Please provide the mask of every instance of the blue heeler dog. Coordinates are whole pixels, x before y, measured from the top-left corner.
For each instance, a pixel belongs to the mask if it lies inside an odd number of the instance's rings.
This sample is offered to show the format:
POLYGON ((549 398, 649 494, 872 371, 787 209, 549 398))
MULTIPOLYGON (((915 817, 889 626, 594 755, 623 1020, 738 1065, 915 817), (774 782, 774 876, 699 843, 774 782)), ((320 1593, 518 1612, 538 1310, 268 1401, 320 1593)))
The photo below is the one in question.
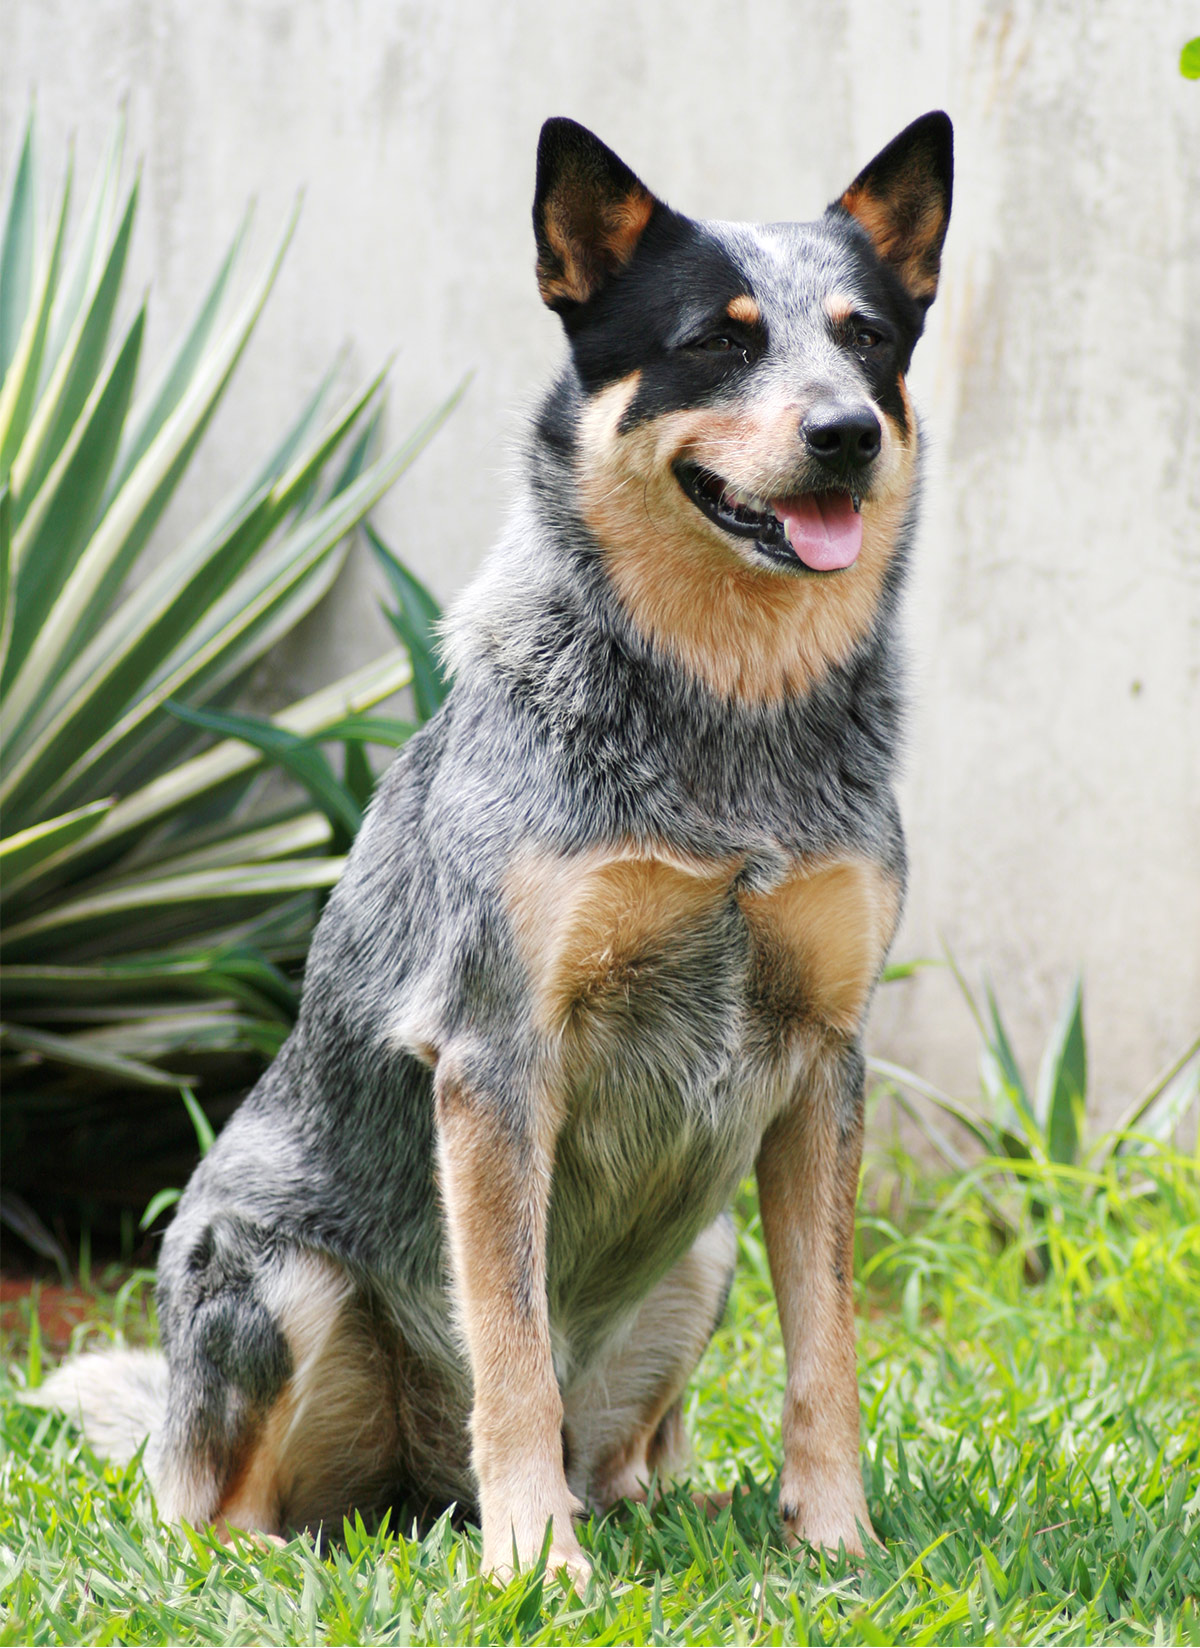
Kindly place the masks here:
POLYGON ((447 627, 454 691, 385 777, 313 941, 297 1028, 194 1175, 163 1243, 158 1290, 164 1356, 96 1355, 66 1366, 49 1390, 108 1452, 126 1455, 149 1433, 146 1459, 164 1516, 276 1534, 392 1503, 475 1508, 488 1570, 536 1560, 552 1521, 549 1565, 586 1575, 573 1516, 644 1492, 683 1464, 682 1392, 724 1309, 736 1248, 727 1209, 738 1182, 755 1169, 787 1357, 780 1512, 790 1537, 855 1552, 872 1533, 861 1481, 852 1284, 853 1221, 862 1134, 864 1017, 902 906, 906 858, 892 786, 901 706, 893 628, 916 515, 918 428, 904 378, 936 286, 951 197, 952 127, 935 112, 907 127, 814 223, 750 225, 694 221, 665 206, 588 130, 558 118, 541 131, 534 212, 539 290, 565 327, 570 357, 535 418, 508 530, 447 627))

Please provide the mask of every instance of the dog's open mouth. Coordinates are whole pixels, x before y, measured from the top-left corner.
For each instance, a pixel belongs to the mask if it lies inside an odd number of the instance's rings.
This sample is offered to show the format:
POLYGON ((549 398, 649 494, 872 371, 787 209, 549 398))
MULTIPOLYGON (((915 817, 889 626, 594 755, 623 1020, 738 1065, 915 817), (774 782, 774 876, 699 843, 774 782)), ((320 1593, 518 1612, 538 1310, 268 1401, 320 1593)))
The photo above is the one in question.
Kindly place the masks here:
POLYGON ((797 560, 810 570, 824 572, 847 568, 857 559, 862 541, 861 497, 848 490, 823 490, 770 499, 747 496, 714 472, 688 461, 679 461, 673 470, 685 495, 717 526, 737 537, 753 540, 760 552, 773 561, 795 567, 797 560))

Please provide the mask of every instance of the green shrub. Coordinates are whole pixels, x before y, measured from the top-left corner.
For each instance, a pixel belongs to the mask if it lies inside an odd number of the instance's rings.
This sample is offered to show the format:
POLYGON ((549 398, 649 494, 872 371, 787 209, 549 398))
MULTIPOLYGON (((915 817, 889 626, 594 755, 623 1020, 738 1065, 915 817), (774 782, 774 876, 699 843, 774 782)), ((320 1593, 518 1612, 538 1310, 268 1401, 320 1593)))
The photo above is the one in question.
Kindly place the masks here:
POLYGON ((320 900, 334 882, 371 781, 364 743, 398 744, 410 726, 364 713, 411 681, 410 656, 399 649, 273 716, 256 743, 201 733, 204 716, 226 711, 256 665, 330 589, 355 526, 410 463, 450 410, 454 395, 396 449, 374 457, 383 381, 378 376, 336 410, 327 411, 332 371, 261 465, 191 535, 144 552, 244 352, 292 234, 294 216, 270 261, 236 293, 248 225, 236 235, 191 325, 151 388, 138 389, 146 303, 111 343, 137 204, 137 182, 122 195, 117 135, 69 247, 70 167, 49 225, 37 221, 35 139, 31 121, 9 193, 0 257, 0 765, 2 912, 4 1155, 8 1190, 141 1205, 162 1181, 164 1140, 187 1143, 190 1129, 177 1092, 200 1081, 209 1114, 221 1115, 285 1036, 295 1011, 295 977, 320 900), (318 745, 334 738, 346 748, 345 777, 359 803, 339 821, 294 783, 298 766, 329 767, 318 745), (292 778, 262 795, 264 777, 286 750, 292 778))

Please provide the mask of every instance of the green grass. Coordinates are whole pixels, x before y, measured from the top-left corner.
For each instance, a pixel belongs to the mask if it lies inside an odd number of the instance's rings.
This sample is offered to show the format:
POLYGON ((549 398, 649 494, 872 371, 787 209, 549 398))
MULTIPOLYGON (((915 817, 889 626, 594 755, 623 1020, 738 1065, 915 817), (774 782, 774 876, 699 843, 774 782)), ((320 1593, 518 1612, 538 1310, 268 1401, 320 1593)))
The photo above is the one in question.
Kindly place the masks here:
POLYGON ((582 1599, 535 1570, 502 1589, 480 1579, 478 1534, 440 1522, 422 1541, 348 1525, 328 1550, 302 1539, 280 1552, 221 1547, 205 1534, 159 1526, 142 1472, 99 1464, 64 1423, 10 1399, 37 1365, 37 1344, 21 1346, 4 1405, 0 1541, 0 1642, 537 1643, 1200 1643, 1200 1185, 1196 1162, 1161 1154, 1110 1162, 1102 1174, 1043 1168, 1024 1189, 997 1167, 933 1188, 892 1167, 863 1199, 893 1209, 861 1218, 860 1360, 868 1499, 884 1546, 861 1566, 786 1549, 774 1511, 783 1360, 753 1201, 744 1200, 740 1277, 726 1322, 702 1364, 689 1404, 698 1484, 751 1484, 741 1501, 709 1523, 682 1492, 582 1529, 598 1573, 582 1599), (1050 1275, 1032 1286, 1021 1244, 1000 1245, 993 1229, 997 1193, 1030 1243, 1048 1236, 1050 1275), (1047 1227, 1033 1231, 1033 1205, 1049 1207, 1047 1227))

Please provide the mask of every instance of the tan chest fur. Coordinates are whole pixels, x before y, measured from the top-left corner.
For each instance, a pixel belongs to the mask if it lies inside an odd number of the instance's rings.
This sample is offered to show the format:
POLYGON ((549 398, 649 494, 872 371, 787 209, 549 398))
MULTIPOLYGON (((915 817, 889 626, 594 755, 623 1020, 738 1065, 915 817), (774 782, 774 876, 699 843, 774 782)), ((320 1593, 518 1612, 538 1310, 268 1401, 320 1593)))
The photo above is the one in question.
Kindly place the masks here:
POLYGON ((768 890, 752 891, 740 883, 742 859, 698 860, 631 847, 595 849, 569 858, 529 852, 515 860, 506 879, 506 901, 534 995, 534 1018, 545 1035, 561 1039, 586 1018, 677 969, 688 970, 699 985, 709 970, 742 972, 746 1004, 785 1028, 810 1026, 849 1036, 857 1029, 895 928, 900 890, 891 875, 861 855, 798 861, 768 890))

